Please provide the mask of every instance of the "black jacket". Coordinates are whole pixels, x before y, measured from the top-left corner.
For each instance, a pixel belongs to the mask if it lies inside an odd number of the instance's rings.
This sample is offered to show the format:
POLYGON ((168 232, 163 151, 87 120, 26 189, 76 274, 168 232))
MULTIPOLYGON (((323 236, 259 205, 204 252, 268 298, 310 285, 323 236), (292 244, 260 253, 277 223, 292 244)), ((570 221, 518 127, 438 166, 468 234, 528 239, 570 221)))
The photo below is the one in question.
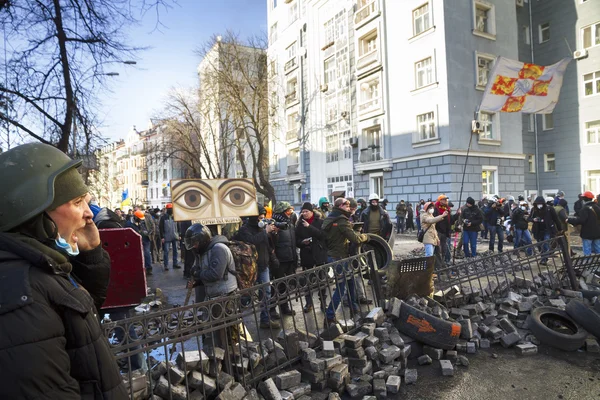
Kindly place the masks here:
POLYGON ((488 224, 488 226, 503 226, 502 221, 505 214, 504 209, 499 203, 495 208, 491 206, 487 207, 484 211, 485 220, 488 224))
POLYGON ((579 214, 579 212, 583 207, 585 203, 586 202, 582 199, 579 199, 575 202, 574 207, 574 213, 577 217, 579 214))
POLYGON ((583 207, 579 211, 577 216, 568 218, 568 223, 575 225, 581 225, 581 231, 580 235, 582 239, 588 239, 593 240, 600 239, 600 207, 592 201, 590 201, 585 203, 583 207))
POLYGON ((533 223, 532 232, 536 240, 542 240, 545 233, 548 232, 552 238, 556 235, 561 226, 557 213, 552 206, 544 204, 542 208, 538 209, 536 204, 534 204, 528 220, 533 223), (536 217, 539 221, 533 221, 536 217))
POLYGON ((477 232, 480 231, 480 225, 483 221, 483 214, 481 210, 475 205, 470 207, 464 206, 461 212, 462 213, 463 229, 466 231, 473 231, 477 232), (463 222, 468 219, 472 224, 468 226, 463 222))
POLYGON ((525 211, 520 209, 521 208, 516 208, 516 209, 512 211, 511 218, 511 224, 515 229, 522 230, 528 229, 528 223, 526 217, 525 211))
POLYGON ((371 212, 379 212, 380 216, 379 221, 379 235, 386 240, 388 240, 391 234, 393 228, 390 219, 389 215, 380 205, 377 211, 373 211, 368 205, 361 214, 361 222, 364 223, 362 231, 364 233, 369 233, 369 217, 371 212))
POLYGON ((280 222, 284 222, 288 223, 288 229, 280 229, 277 233, 272 235, 275 249, 275 253, 280 263, 284 263, 297 262, 297 253, 295 231, 290 219, 284 214, 273 214, 273 219, 274 219, 280 222))
POLYGON ((273 249, 270 243, 270 240, 264 228, 259 228, 258 225, 252 225, 249 220, 242 226, 234 237, 234 239, 247 243, 253 244, 257 250, 258 256, 258 266, 259 271, 264 271, 270 264, 269 262, 272 256, 273 249))
POLYGON ((76 263, 71 264, 66 256, 32 239, 28 239, 21 235, 0 233, 0 372, 0 399, 59 399, 64 400, 95 399, 129 399, 106 338, 99 323, 92 297, 103 300, 108 282, 96 277, 107 275, 110 269, 110 262, 107 254, 101 247, 78 255, 76 263), (78 279, 68 277, 72 267, 72 273, 78 272, 78 279), (86 271, 76 271, 82 265, 86 265, 86 271), (92 277, 96 282, 88 282, 92 277))
POLYGON ((312 267, 316 265, 321 265, 327 263, 327 253, 326 236, 325 232, 321 230, 323 221, 317 213, 314 213, 314 218, 311 224, 306 228, 302 223, 303 219, 301 216, 296 227, 296 244, 300 251, 300 264, 304 267, 312 267), (307 245, 303 243, 303 239, 312 238, 312 241, 307 245))

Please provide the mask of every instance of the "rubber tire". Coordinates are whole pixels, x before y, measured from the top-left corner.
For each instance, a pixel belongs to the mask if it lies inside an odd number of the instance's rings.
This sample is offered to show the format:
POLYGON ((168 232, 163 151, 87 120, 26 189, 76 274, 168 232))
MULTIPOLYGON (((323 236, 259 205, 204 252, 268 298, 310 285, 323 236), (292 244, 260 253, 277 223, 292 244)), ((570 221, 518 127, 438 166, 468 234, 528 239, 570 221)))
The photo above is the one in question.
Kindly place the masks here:
POLYGON ((600 339, 600 315, 580 301, 576 300, 571 300, 566 307, 566 312, 571 318, 585 329, 592 335, 599 339, 600 339))
POLYGON ((532 310, 529 325, 530 330, 540 342, 565 351, 575 351, 583 346, 588 335, 589 334, 564 311, 554 307, 540 307, 532 310), (550 315, 554 315, 566 320, 574 326, 577 330, 575 334, 571 335, 559 333, 549 328, 541 322, 541 318, 550 315))
POLYGON ((454 349, 459 340, 461 329, 460 323, 455 323, 441 319, 421 311, 416 308, 409 305, 401 301, 400 315, 395 324, 398 330, 416 340, 425 344, 438 348, 448 350, 454 349), (433 332, 419 331, 420 328, 415 324, 415 320, 425 320, 433 329, 433 332))
POLYGON ((388 267, 393 259, 393 255, 392 250, 387 241, 381 237, 377 235, 373 234, 367 234, 368 238, 367 242, 361 244, 358 250, 359 253, 365 252, 370 250, 374 250, 378 269, 384 269, 388 267))

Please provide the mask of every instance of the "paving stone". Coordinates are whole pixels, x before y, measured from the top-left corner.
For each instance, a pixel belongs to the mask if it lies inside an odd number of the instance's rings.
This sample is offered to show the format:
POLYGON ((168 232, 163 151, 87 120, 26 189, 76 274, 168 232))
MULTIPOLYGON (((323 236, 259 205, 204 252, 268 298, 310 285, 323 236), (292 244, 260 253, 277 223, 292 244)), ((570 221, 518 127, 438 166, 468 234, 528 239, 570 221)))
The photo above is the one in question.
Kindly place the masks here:
POLYGON ((522 355, 532 355, 537 354, 538 349, 536 345, 531 343, 525 343, 523 344, 519 344, 515 346, 516 348, 517 354, 522 355))
POLYGON ((394 297, 390 299, 389 308, 388 306, 387 314, 391 317, 395 318, 399 318, 402 301, 394 297))
POLYGON ((392 375, 387 378, 386 384, 387 392, 391 393, 392 394, 396 394, 399 392, 401 384, 401 378, 400 376, 392 375))
POLYGON ((362 345, 364 340, 368 335, 363 332, 359 332, 355 335, 345 335, 345 342, 347 347, 352 348, 357 348, 362 347, 362 345))
POLYGON ((325 369, 325 360, 323 359, 316 359, 308 361, 308 365, 310 370, 315 372, 324 371, 325 369))
POLYGON ((492 339, 500 339, 504 334, 504 332, 500 328, 493 326, 495 327, 491 327, 487 333, 487 336, 492 339))
POLYGON ((516 327, 506 318, 504 318, 499 321, 500 328, 501 327, 508 335, 508 333, 512 333, 517 331, 516 327))
POLYGON ((347 348, 347 350, 346 352, 348 357, 355 358, 360 358, 365 356, 365 348, 361 347, 355 349, 353 348, 347 348))
POLYGON ((469 367, 470 363, 467 357, 460 355, 462 356, 458 356, 457 361, 457 365, 461 365, 467 367, 469 367))
POLYGON ((348 365, 344 364, 340 364, 333 367, 329 370, 329 376, 330 378, 336 380, 334 381, 342 382, 344 378, 348 375, 348 365))
POLYGON ((367 361, 365 367, 353 367, 353 372, 358 374, 361 375, 368 374, 372 373, 373 366, 372 361, 367 361))
POLYGON ((342 363, 342 359, 341 355, 336 355, 333 357, 324 359, 325 365, 325 369, 328 369, 332 367, 341 363, 342 363))
POLYGON ((313 349, 309 348, 307 349, 303 349, 302 352, 302 360, 311 361, 309 360, 314 360, 317 358, 316 351, 313 349))
POLYGON ((341 400, 341 398, 339 394, 334 392, 328 394, 328 400, 341 400))
POLYGON ((466 350, 467 354, 475 354, 476 352, 476 343, 474 342, 469 342, 465 345, 467 345, 467 349, 466 350))
POLYGON ((460 337, 467 340, 471 339, 473 336, 473 330, 472 323, 470 319, 465 319, 458 322, 461 324, 461 330, 460 337))
POLYGON ((379 357, 381 361, 387 364, 391 363, 393 361, 398 358, 401 354, 401 351, 397 346, 393 345, 381 350, 379 353, 379 357))
POLYGON ((288 389, 287 390, 294 395, 294 398, 297 399, 305 395, 310 395, 311 391, 311 385, 308 383, 301 383, 297 386, 295 386, 288 389))
POLYGON ((362 382, 351 383, 346 386, 346 390, 351 397, 365 396, 372 393, 373 385, 369 382, 360 381, 362 382))
POLYGON ((321 338, 329 340, 333 340, 344 333, 343 329, 342 329, 341 325, 337 324, 330 324, 321 332, 320 336, 321 338))
POLYGON ((264 381, 260 382, 258 387, 260 392, 265 399, 266 400, 282 400, 282 397, 275 383, 272 378, 269 378, 264 381))
POLYGON ((235 384, 235 379, 229 374, 225 372, 221 371, 217 376, 217 378, 215 381, 218 386, 219 390, 223 390, 230 387, 234 382, 235 384))
POLYGON ((455 361, 457 360, 458 355, 457 351, 453 350, 447 350, 444 358, 454 362, 455 361))
POLYGON ((432 360, 440 360, 443 356, 443 350, 429 346, 423 346, 423 353, 431 357, 432 360))
POLYGON ((381 326, 385 320, 385 315, 382 308, 380 307, 376 307, 370 311, 365 318, 366 323, 367 322, 374 323, 378 326, 381 326))
POLYGON ((178 353, 176 360, 177 366, 183 371, 191 371, 197 369, 201 369, 206 372, 208 372, 209 364, 209 359, 207 355, 202 351, 187 351, 182 353, 178 353))
POLYGON ((324 370, 318 371, 314 371, 310 369, 304 368, 300 368, 301 377, 302 381, 308 382, 311 383, 317 383, 323 381, 325 378, 325 374, 324 370))
POLYGON ((370 360, 376 360, 378 357, 378 351, 375 347, 371 346, 365 349, 365 353, 366 357, 370 360))
POLYGON ((163 398, 171 398, 174 400, 187 400, 187 390, 185 386, 172 384, 169 387, 169 383, 165 377, 161 376, 157 382, 154 390, 154 394, 163 398))
POLYGON ((521 339, 520 335, 516 332, 512 332, 512 333, 504 335, 500 340, 501 343, 503 347, 508 348, 513 346, 518 343, 521 339))
POLYGON ((418 358, 418 361, 419 365, 429 365, 432 363, 432 359, 429 355, 425 354, 418 358))
POLYGON ((376 328, 374 332, 375 336, 379 338, 381 342, 385 342, 389 340, 389 333, 387 329, 385 328, 379 327, 377 328, 376 328))
POLYGON ((188 374, 188 386, 194 389, 203 391, 208 396, 212 395, 217 389, 217 384, 214 378, 196 371, 193 371, 188 374))
POLYGON ((348 365, 352 367, 353 368, 363 368, 367 366, 370 361, 371 360, 368 360, 366 356, 361 357, 363 358, 348 358, 347 361, 348 365))
MULTIPOLYGON (((275 381, 276 385, 279 390, 283 390, 299 385, 301 382, 301 373, 296 370, 286 371, 275 376, 275 381)), ((340 357, 341 360, 341 356, 340 357)))
POLYGON ((451 362, 450 360, 440 360, 440 365, 443 377, 444 376, 453 376, 454 374, 454 367, 451 362))
POLYGON ((592 353, 600 353, 600 347, 597 341, 598 340, 596 340, 592 338, 588 338, 585 342, 586 347, 586 351, 592 353))
POLYGON ((512 317, 515 317, 515 319, 518 315, 518 310, 510 306, 508 306, 503 304, 499 306, 499 311, 507 314, 512 317))
POLYGON ((376 397, 378 399, 385 399, 387 396, 387 392, 386 381, 383 379, 374 379, 373 382, 373 393, 376 397))
POLYGON ((399 347, 404 347, 405 345, 405 343, 400 334, 396 333, 392 334, 390 334, 390 339, 392 343, 393 344, 399 347))
POLYGON ((417 370, 415 369, 408 369, 408 368, 404 370, 404 376, 405 384, 413 384, 417 382, 418 374, 417 370))
POLYGON ((566 303, 561 299, 549 299, 549 302, 551 306, 563 309, 566 307, 566 303))
MULTIPOLYGON (((244 398, 243 400, 260 400, 260 398, 256 389, 250 389, 247 394, 244 398)), ((197 392, 194 392, 191 394, 195 393, 197 392)), ((200 400, 199 398, 198 400, 200 400)))
POLYGON ((335 354, 334 344, 333 341, 323 341, 322 350, 324 356, 329 358, 334 356, 335 354))
POLYGON ((411 353, 412 349, 412 345, 406 345, 400 349, 400 357, 398 357, 402 360, 407 360, 409 357, 411 353))
POLYGON ((363 332, 367 334, 369 336, 374 335, 374 332, 376 328, 377 327, 375 323, 364 323, 361 327, 361 332, 363 332))
POLYGON ((230 387, 222 391, 216 399, 217 400, 241 400, 247 395, 246 391, 241 384, 235 383, 230 387))
POLYGON ((294 398, 293 394, 285 390, 281 390, 280 393, 282 400, 294 400, 294 398))
POLYGON ((458 342, 455 347, 458 352, 467 352, 467 343, 465 342, 458 342))

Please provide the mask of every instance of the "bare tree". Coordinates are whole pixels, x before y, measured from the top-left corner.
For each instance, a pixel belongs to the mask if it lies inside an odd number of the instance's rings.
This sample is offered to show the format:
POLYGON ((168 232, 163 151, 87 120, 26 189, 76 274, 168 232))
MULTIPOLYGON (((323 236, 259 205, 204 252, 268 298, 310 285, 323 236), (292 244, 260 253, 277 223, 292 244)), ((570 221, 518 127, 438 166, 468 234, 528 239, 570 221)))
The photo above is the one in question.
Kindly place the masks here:
POLYGON ((86 154, 90 153, 89 148, 96 136, 95 127, 98 123, 96 113, 99 102, 99 94, 105 86, 106 75, 112 75, 109 66, 131 59, 140 48, 126 45, 125 28, 140 21, 134 13, 139 12, 140 16, 150 10, 158 10, 174 0, 12 0, 8 2, 0 2, 0 23, 3 27, 5 44, 10 44, 9 54, 0 66, 0 95, 3 99, 4 108, 0 111, 0 119, 14 128, 21 135, 29 136, 44 143, 56 145, 60 150, 67 152, 70 146, 75 152, 78 145, 71 142, 74 126, 79 127, 78 135, 82 136, 86 154))

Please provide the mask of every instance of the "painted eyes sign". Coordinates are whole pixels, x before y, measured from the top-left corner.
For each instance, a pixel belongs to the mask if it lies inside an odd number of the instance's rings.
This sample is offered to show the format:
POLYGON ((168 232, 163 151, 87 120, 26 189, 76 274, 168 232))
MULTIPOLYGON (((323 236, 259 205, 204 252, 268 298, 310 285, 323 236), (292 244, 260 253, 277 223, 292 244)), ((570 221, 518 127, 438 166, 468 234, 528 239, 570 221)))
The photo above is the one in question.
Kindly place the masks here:
POLYGON ((207 225, 240 222, 240 217, 257 215, 256 191, 252 179, 181 179, 171 181, 173 216, 175 221, 191 220, 195 222, 200 222, 207 225))

